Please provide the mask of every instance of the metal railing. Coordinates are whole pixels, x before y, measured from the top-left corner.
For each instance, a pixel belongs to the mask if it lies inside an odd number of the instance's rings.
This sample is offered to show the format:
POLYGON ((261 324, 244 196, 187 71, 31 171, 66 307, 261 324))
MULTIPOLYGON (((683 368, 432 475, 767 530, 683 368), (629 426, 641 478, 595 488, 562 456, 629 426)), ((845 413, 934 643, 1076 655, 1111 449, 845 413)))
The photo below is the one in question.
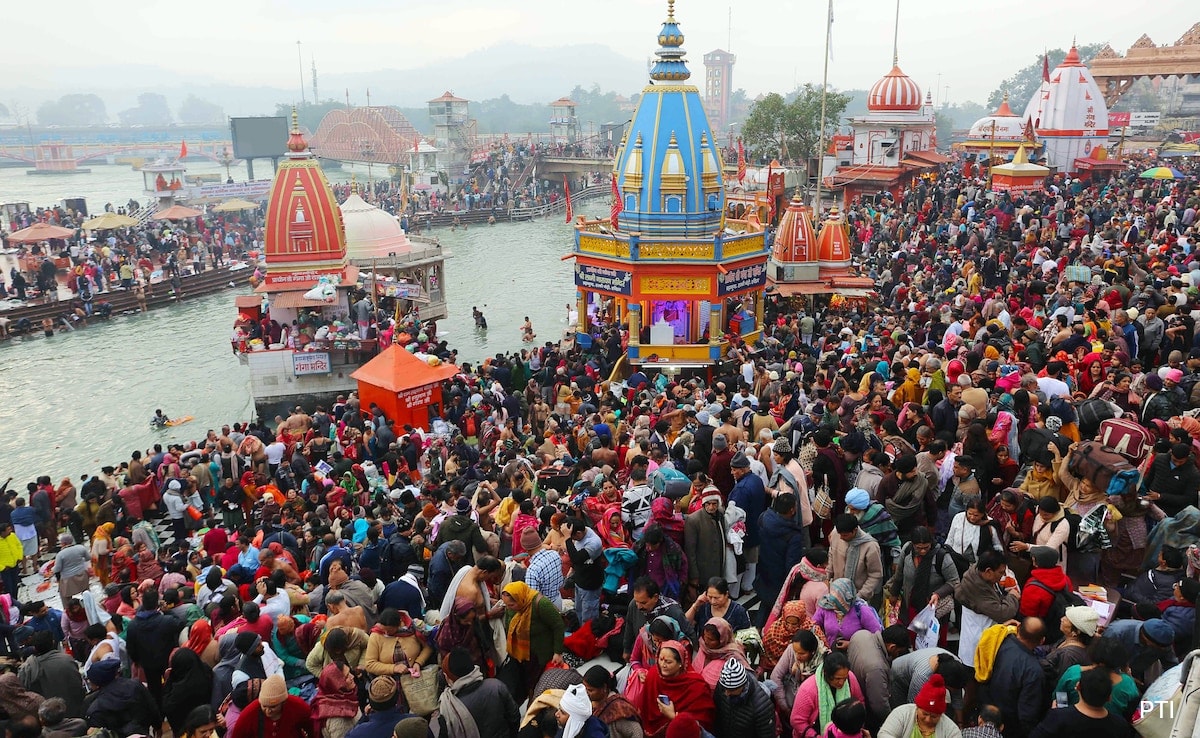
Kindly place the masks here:
MULTIPOLYGON (((520 208, 513 208, 508 211, 509 221, 530 220, 557 212, 563 212, 566 208, 566 199, 562 198, 554 202, 535 206, 520 208)), ((573 193, 570 199, 573 207, 585 201, 611 193, 611 184, 594 184, 580 191, 573 193)))

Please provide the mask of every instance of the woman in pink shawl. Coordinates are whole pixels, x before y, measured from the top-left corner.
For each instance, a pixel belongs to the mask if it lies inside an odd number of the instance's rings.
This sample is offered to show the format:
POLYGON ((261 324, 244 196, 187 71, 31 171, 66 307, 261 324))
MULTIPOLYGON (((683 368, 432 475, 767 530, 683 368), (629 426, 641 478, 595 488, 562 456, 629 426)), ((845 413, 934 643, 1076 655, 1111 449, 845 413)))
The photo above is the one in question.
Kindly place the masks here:
POLYGON ((666 497, 658 497, 651 503, 651 517, 649 523, 658 523, 662 528, 665 534, 675 541, 682 549, 683 545, 684 517, 676 511, 674 501, 666 497))
POLYGON ((731 626, 725 619, 718 617, 711 617, 701 630, 701 643, 700 648, 693 662, 693 668, 702 675, 710 688, 716 688, 722 668, 728 660, 733 659, 738 661, 749 670, 753 670, 745 656, 743 646, 734 639, 734 633, 731 626))

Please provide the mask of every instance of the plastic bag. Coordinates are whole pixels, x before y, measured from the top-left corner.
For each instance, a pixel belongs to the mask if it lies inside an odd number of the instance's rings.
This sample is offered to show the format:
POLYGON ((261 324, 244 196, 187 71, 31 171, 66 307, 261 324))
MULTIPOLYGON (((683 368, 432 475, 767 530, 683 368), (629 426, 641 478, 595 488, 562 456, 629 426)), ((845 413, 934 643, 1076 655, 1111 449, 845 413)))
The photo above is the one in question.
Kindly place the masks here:
POLYGON ((937 647, 939 638, 941 625, 936 617, 935 608, 927 604, 913 619, 909 625, 909 630, 916 634, 914 646, 915 650, 937 647))

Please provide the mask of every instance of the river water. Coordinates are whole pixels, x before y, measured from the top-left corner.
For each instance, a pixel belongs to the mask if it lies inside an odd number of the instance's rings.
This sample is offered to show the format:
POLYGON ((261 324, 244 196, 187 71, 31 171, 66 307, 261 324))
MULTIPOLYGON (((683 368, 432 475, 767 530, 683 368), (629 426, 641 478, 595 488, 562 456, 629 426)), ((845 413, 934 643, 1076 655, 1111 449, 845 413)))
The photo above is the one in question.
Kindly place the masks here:
MULTIPOLYGON (((127 460, 131 451, 159 443, 197 439, 208 429, 251 418, 253 410, 246 371, 229 350, 235 297, 249 287, 191 300, 142 315, 116 316, 110 322, 49 338, 17 339, 0 343, 0 482, 11 476, 19 486, 43 473, 57 479, 95 473, 101 466, 127 460), (179 427, 155 431, 147 423, 157 407, 173 418, 192 414, 196 419, 179 427)), ((571 230, 560 214, 541 221, 473 227, 467 230, 438 229, 432 232, 453 255, 445 262, 449 317, 438 328, 463 361, 476 362, 486 356, 523 347, 519 326, 528 314, 540 341, 558 339, 566 327, 567 303, 574 299, 572 263, 561 259, 571 248, 571 230), (487 316, 489 331, 475 330, 471 307, 478 306, 487 316)), ((131 197, 142 199, 140 174, 126 166, 92 165, 92 173, 55 176, 26 176, 24 170, 0 169, 0 203, 24 199, 35 205, 54 205, 63 197, 86 196, 91 211, 100 212, 106 203, 123 204, 131 197)), ((593 216, 607 215, 607 205, 596 200, 576 212, 593 216)), ((217 165, 189 165, 189 173, 225 171, 217 165)), ((354 170, 329 172, 334 181, 347 181, 354 170)))

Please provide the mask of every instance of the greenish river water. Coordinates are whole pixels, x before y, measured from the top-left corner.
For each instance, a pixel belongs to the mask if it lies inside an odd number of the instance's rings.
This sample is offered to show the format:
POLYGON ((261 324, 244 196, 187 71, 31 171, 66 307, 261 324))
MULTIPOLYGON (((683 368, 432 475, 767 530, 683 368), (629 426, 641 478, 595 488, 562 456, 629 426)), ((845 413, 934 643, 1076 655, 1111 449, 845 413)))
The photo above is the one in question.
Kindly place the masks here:
MULTIPOLYGON (((117 316, 106 323, 49 338, 18 339, 0 344, 0 483, 11 475, 19 486, 43 473, 55 479, 94 473, 103 465, 127 460, 132 449, 146 449, 154 443, 195 439, 225 423, 249 420, 253 411, 246 371, 230 350, 234 296, 249 289, 228 291, 139 315, 117 316), (147 422, 157 407, 172 417, 191 415, 196 419, 175 429, 153 430, 147 422)), ((476 362, 486 356, 523 347, 519 327, 527 314, 531 318, 539 340, 558 340, 566 326, 567 303, 573 300, 572 262, 560 260, 570 249, 571 231, 560 214, 542 221, 474 227, 454 232, 442 228, 432 232, 452 254, 445 267, 450 316, 438 325, 463 361, 476 362), (473 305, 484 311, 491 329, 477 332, 472 317, 473 305)), ((85 196, 93 211, 140 196, 140 174, 126 167, 95 166, 91 174, 28 178, 21 170, 0 170, 0 202, 19 199, 50 206, 60 197, 85 196)), ((576 211, 594 216, 605 214, 608 206, 598 200, 576 211)), ((349 179, 350 171, 332 173, 335 179, 349 179)))

